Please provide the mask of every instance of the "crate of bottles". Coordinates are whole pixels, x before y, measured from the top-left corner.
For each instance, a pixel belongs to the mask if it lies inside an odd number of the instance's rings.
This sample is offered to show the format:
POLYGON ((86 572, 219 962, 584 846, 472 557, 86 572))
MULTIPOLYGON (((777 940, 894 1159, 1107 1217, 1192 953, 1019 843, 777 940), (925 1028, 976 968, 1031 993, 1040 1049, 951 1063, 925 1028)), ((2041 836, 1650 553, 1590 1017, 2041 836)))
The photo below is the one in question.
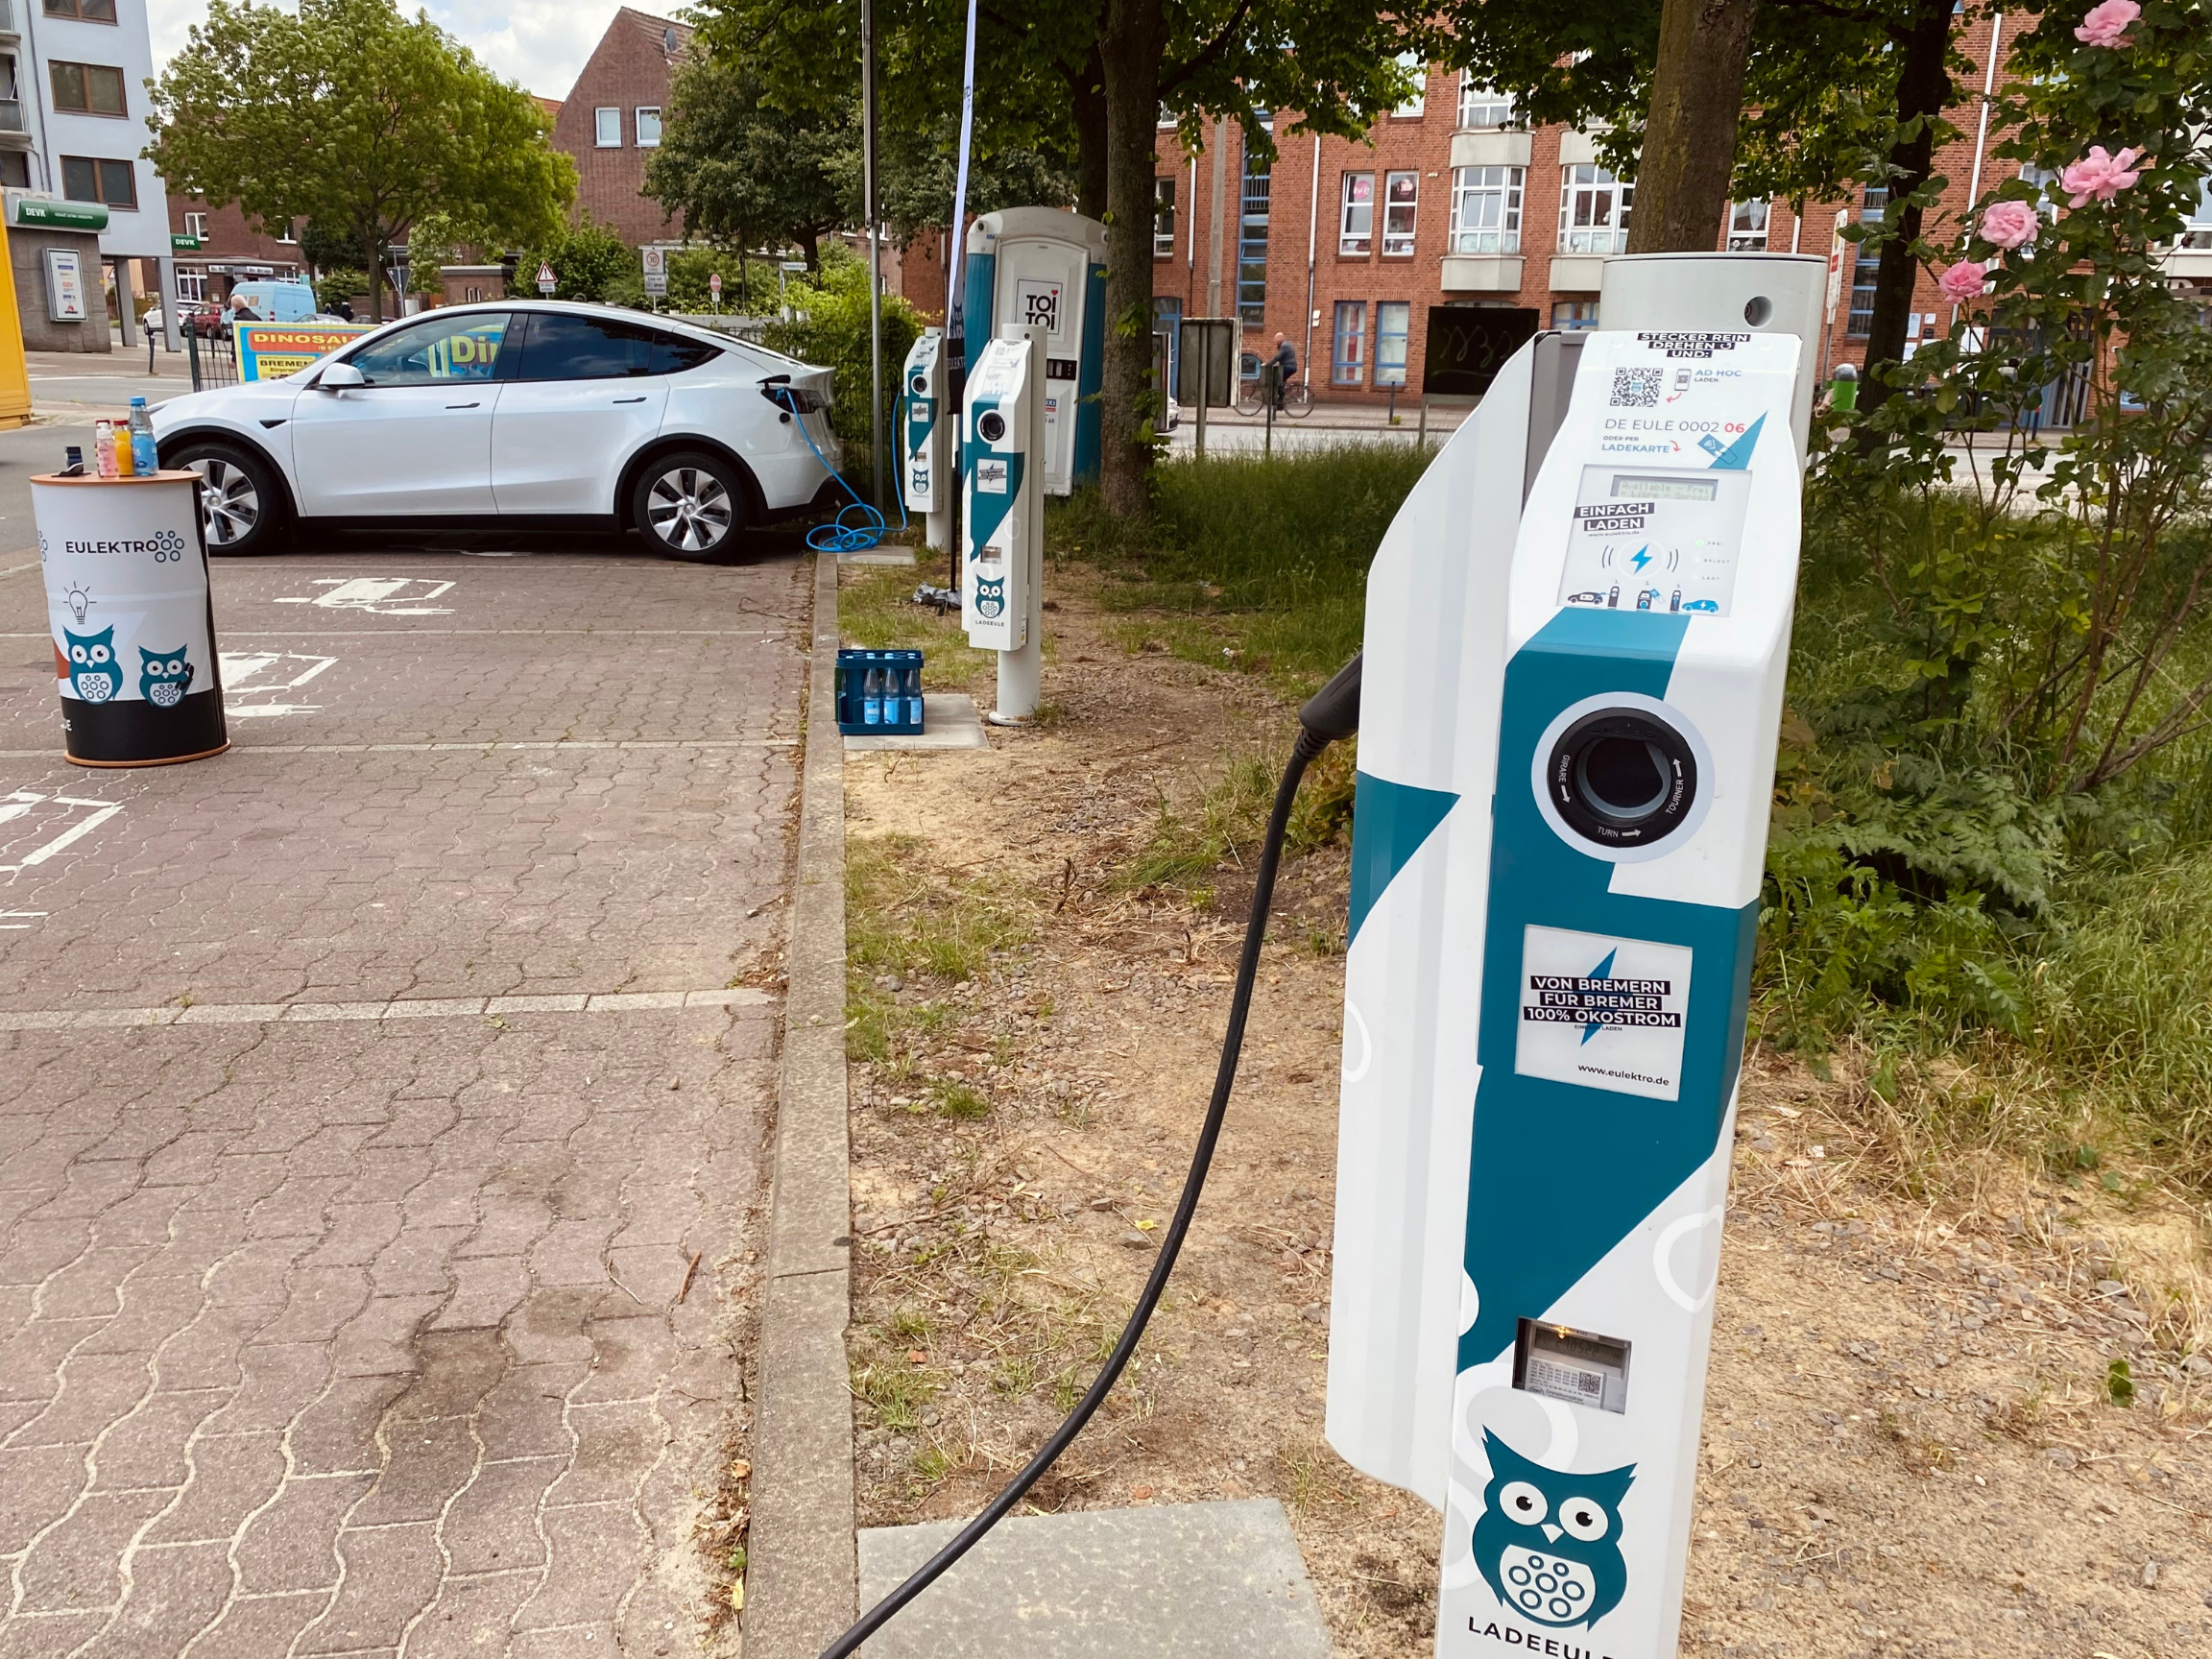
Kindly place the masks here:
POLYGON ((838 729, 846 735, 887 735, 919 734, 924 731, 923 651, 912 649, 840 649, 836 664, 836 705, 838 729))

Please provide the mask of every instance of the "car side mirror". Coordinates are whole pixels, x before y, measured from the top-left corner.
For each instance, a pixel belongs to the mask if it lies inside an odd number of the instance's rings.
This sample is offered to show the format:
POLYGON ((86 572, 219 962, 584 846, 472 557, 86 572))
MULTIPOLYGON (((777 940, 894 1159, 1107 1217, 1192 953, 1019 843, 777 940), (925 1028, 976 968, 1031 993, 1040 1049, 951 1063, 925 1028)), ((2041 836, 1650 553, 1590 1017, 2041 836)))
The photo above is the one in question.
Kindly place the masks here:
POLYGON ((318 390, 332 391, 362 387, 367 383, 364 374, 349 362, 335 362, 326 367, 318 377, 316 384, 318 390))

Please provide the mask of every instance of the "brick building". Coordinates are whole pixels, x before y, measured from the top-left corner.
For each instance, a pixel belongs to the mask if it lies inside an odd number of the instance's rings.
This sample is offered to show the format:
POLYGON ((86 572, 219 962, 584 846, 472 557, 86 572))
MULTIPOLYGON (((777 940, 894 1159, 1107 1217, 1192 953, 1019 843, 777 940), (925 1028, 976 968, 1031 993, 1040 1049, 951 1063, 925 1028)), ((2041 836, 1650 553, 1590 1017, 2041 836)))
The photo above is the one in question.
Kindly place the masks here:
POLYGON ((659 204, 641 194, 648 153, 660 144, 672 77, 687 53, 694 30, 682 23, 624 8, 615 15, 555 115, 551 144, 576 160, 579 185, 575 210, 613 228, 628 244, 682 240, 681 225, 664 214, 659 204))
MULTIPOLYGON (((1241 131, 1224 123, 1196 156, 1185 152, 1170 125, 1159 131, 1155 190, 1161 212, 1152 232, 1154 309, 1162 328, 1186 316, 1238 316, 1249 359, 1271 353, 1279 331, 1293 344, 1317 399, 1367 401, 1418 394, 1432 310, 1480 305, 1524 310, 1542 327, 1597 327, 1602 260, 1624 250, 1634 189, 1599 165, 1592 136, 1557 126, 1527 128, 1516 121, 1511 101, 1452 71, 1431 70, 1421 95, 1376 123, 1364 142, 1292 134, 1283 123, 1273 162, 1246 156, 1241 131)), ((1951 183, 1927 222, 1939 238, 1997 179, 1996 134, 1981 130, 1981 89, 1994 49, 2003 82, 2003 21, 1976 12, 1962 24, 1959 49, 1975 69, 1950 117, 1962 137, 1940 153, 1936 167, 1951 183)), ((1715 243, 1736 250, 1829 255, 1839 224, 1881 215, 1887 192, 1875 188, 1842 204, 1734 203, 1715 243)), ((1863 361, 1877 259, 1844 244, 1842 291, 1823 351, 1827 364, 1863 361)), ((2194 224, 2168 257, 2169 274, 2212 295, 2212 187, 2194 224)), ((910 298, 942 311, 941 247, 926 236, 908 250, 910 298)), ((1954 309, 1923 273, 1909 338, 1947 331, 1954 309)))
POLYGON ((307 263, 288 227, 273 232, 247 219, 236 204, 211 208, 204 198, 172 192, 168 198, 169 228, 176 246, 176 278, 180 300, 187 304, 204 300, 221 302, 239 281, 307 276, 307 263))

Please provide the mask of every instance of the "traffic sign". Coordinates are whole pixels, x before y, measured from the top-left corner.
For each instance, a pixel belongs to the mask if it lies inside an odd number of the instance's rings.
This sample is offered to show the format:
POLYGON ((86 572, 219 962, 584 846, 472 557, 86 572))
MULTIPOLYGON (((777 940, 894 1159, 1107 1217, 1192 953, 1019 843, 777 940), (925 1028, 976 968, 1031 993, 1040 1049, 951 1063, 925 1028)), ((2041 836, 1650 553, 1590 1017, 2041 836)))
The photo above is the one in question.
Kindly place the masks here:
POLYGON ((667 291, 666 249, 648 245, 641 250, 643 288, 648 296, 663 296, 667 291))
POLYGON ((541 262, 537 273, 537 285, 541 294, 550 298, 558 285, 554 271, 548 262, 541 262))
POLYGON ((718 273, 712 273, 709 277, 709 285, 710 294, 718 300, 722 291, 723 285, 722 276, 718 273))

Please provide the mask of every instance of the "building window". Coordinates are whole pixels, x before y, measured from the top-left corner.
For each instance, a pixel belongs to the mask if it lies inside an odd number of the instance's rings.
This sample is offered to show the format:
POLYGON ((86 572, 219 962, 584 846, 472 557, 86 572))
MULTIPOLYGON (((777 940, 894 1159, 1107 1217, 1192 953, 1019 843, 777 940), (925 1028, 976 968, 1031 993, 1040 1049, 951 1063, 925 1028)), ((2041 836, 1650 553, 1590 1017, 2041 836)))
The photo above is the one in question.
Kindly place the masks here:
POLYGON ((1155 202, 1152 245, 1155 258, 1170 258, 1174 253, 1176 180, 1172 177, 1155 179, 1155 202))
POLYGON ((295 221, 287 220, 278 227, 276 239, 280 245, 296 245, 298 240, 295 221))
POLYGON ((1520 252, 1525 168, 1487 166, 1455 169, 1451 215, 1451 252, 1457 253, 1511 254, 1520 252))
POLYGON ((1341 386, 1359 386, 1364 379, 1365 329, 1365 301, 1343 301, 1335 302, 1331 383, 1341 386))
POLYGON ((44 13, 51 17, 74 18, 79 20, 113 24, 117 22, 115 0, 44 0, 43 7, 44 13))
POLYGON ((1511 94, 1498 91, 1480 81, 1473 71, 1463 71, 1458 97, 1457 127, 1463 130, 1495 130, 1511 126, 1514 116, 1514 101, 1511 94))
POLYGON ((601 148, 619 148, 622 143, 620 108, 595 108, 595 146, 601 148))
POLYGON ((1263 325, 1266 291, 1271 171, 1268 161, 1248 157, 1243 168, 1238 252, 1238 315, 1244 326, 1258 328, 1263 325))
POLYGON ((1765 201, 1732 203, 1729 209, 1727 250, 1731 252, 1765 252, 1768 245, 1770 204, 1765 201))
POLYGON ((176 290, 180 301, 203 301, 205 298, 205 273, 199 271, 180 270, 176 274, 176 290))
POLYGON ((1595 329, 1599 321, 1599 302, 1594 301, 1556 301, 1552 308, 1552 325, 1553 329, 1574 331, 1595 329))
MULTIPOLYGON (((1862 240, 1857 246, 1846 327, 1847 337, 1865 338, 1870 335, 1876 281, 1880 261, 1879 247, 1862 240)), ((1887 188, 1879 186, 1865 188, 1860 216, 1861 224, 1879 225, 1886 216, 1887 188)))
POLYGON ((186 212, 183 216, 184 235, 204 242, 208 234, 207 225, 209 214, 204 211, 186 212))
POLYGON ((54 107, 59 111, 116 116, 127 115, 124 72, 118 67, 64 61, 50 62, 50 75, 54 107))
POLYGON ((1407 383, 1407 347, 1409 330, 1410 303, 1404 301, 1385 301, 1377 303, 1373 383, 1377 389, 1403 388, 1407 383))
POLYGON ((642 148, 660 147, 661 141, 661 109, 657 107, 641 107, 635 110, 637 146, 642 148))
POLYGON ((2196 201, 2190 209, 2182 231, 2175 244, 2176 249, 2196 251, 2212 250, 2212 176, 2200 180, 2196 201))
POLYGON ((1427 72, 1426 64, 1417 53, 1408 52, 1397 55, 1396 61, 1400 67, 1411 73, 1415 77, 1414 88, 1405 100, 1392 110, 1393 115, 1401 117, 1418 117, 1424 114, 1427 72))
POLYGON ((1564 167, 1558 252, 1619 254, 1625 252, 1633 184, 1623 182, 1602 166, 1580 164, 1564 167))
POLYGON ((1393 171, 1385 175, 1384 208, 1382 252, 1384 256, 1409 256, 1413 253, 1419 174, 1414 171, 1393 171))
POLYGON ((112 209, 134 210, 137 206, 133 166, 131 161, 67 156, 61 156, 63 194, 67 200, 102 203, 112 209))
POLYGON ((1341 179, 1339 253, 1364 256, 1370 252, 1372 244, 1374 177, 1373 173, 1345 173, 1341 179))

